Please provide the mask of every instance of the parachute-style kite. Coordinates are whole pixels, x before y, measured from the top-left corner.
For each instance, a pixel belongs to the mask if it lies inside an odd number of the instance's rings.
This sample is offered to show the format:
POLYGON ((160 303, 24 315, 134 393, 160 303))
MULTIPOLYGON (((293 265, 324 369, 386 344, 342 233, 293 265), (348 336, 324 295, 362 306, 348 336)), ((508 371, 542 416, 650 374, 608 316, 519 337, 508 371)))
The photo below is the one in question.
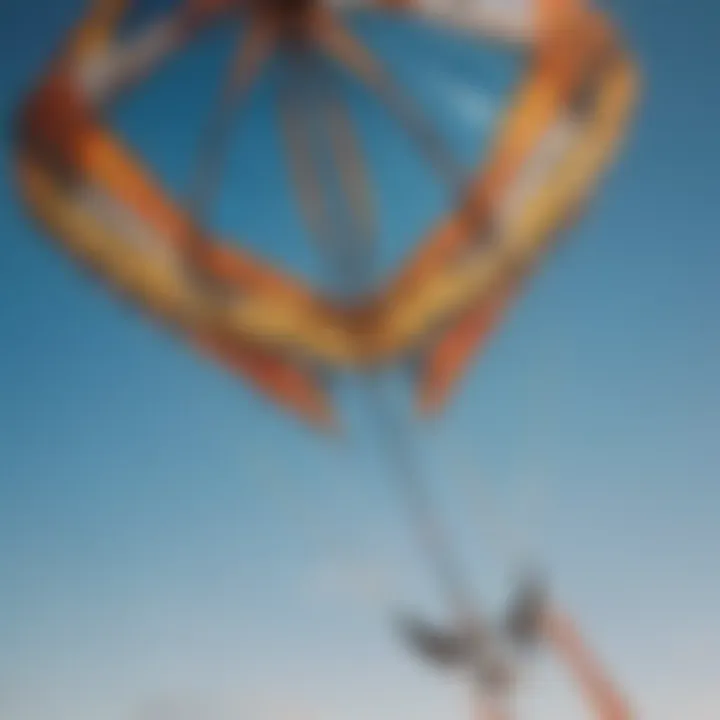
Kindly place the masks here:
MULTIPOLYGON (((31 210, 69 252, 123 293, 308 422, 325 427, 334 424, 332 376, 350 371, 371 377, 376 370, 400 365, 412 372, 418 408, 429 413, 441 408, 514 299, 565 228, 577 216, 621 143, 639 84, 634 63, 607 17, 580 0, 94 0, 18 113, 16 161, 20 188, 31 210), (249 113, 250 97, 262 78, 279 61, 291 80, 278 95, 273 119, 281 130, 284 165, 305 230, 333 273, 332 289, 290 272, 245 240, 228 241, 208 220, 227 170, 231 130, 249 113), (151 170, 151 164, 119 138, 111 110, 187 46, 227 26, 238 31, 229 68, 198 153, 187 197, 181 202, 151 170), (480 159, 451 147, 435 119, 357 28, 365 19, 393 34, 410 25, 443 35, 445 51, 456 46, 515 55, 520 69, 480 159), (382 254, 375 199, 383 193, 377 166, 405 181, 415 172, 394 168, 386 146, 372 163, 345 96, 330 79, 340 74, 364 90, 363 104, 377 103, 449 193, 451 207, 420 232, 392 275, 378 279, 377 256, 382 254)), ((540 585, 526 582, 499 630, 487 626, 445 537, 438 530, 414 453, 378 393, 371 393, 381 434, 427 556, 454 612, 448 627, 403 615, 399 629, 413 650, 438 666, 471 668, 481 690, 507 689, 514 681, 515 661, 506 651, 524 652, 535 643, 545 598, 540 585)), ((395 214, 406 215, 423 200, 408 189, 395 214)), ((198 79, 188 83, 187 103, 197 105, 198 79)), ((485 78, 472 71, 468 83, 482 94, 485 78)), ((279 173, 277 160, 268 158, 266 173, 279 173)), ((272 196, 264 205, 272 214, 279 205, 272 196)), ((430 44, 425 58, 441 51, 430 44)))
MULTIPOLYGON (((608 19, 581 0, 478 0, 472 3, 435 0, 201 0, 165 3, 167 9, 146 22, 128 22, 144 0, 95 0, 23 106, 18 119, 17 168, 22 193, 32 211, 67 250, 125 294, 249 380, 283 406, 320 425, 333 421, 333 403, 327 380, 337 372, 370 370, 405 361, 416 377, 418 406, 427 413, 440 408, 519 290, 567 224, 576 217, 622 139, 638 87, 635 66, 608 19), (436 172, 454 189, 453 209, 422 235, 396 277, 372 283, 362 276, 363 250, 341 251, 344 240, 328 238, 344 276, 348 295, 338 298, 250 253, 242 244, 211 235, 203 221, 221 175, 222 147, 232 109, 242 114, 242 102, 270 60, 280 52, 299 59, 316 54, 349 74, 376 96, 436 172), (464 176, 433 127, 383 62, 352 30, 352 21, 363 14, 387 23, 409 18, 481 44, 516 49, 524 70, 480 165, 464 176), (174 200, 137 154, 123 144, 109 123, 107 109, 184 47, 212 28, 233 21, 243 30, 201 159, 191 203, 174 200)), ((351 123, 341 106, 329 106, 328 143, 333 147, 339 185, 357 227, 371 235, 373 180, 351 123)), ((284 112, 288 162, 309 230, 316 236, 328 235, 323 212, 329 197, 307 143, 298 135, 301 117, 284 112)))

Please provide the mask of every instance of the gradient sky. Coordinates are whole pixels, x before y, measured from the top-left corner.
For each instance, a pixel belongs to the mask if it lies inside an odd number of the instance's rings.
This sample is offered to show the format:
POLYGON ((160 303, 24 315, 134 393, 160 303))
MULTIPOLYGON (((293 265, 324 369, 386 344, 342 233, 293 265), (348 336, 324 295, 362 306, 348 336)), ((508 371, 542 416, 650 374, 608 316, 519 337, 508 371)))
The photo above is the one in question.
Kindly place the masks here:
MULTIPOLYGON (((423 720, 465 716, 463 690, 413 664, 389 633, 389 609, 408 603, 439 615, 441 608, 417 556, 352 382, 337 388, 350 427, 342 443, 315 437, 118 301, 62 258, 25 217, 12 184, 10 129, 12 112, 83 4, 77 0, 57 0, 45 4, 0 0, 0 718, 9 720, 291 720, 423 720)), ((719 7, 713 1, 615 0, 613 4, 647 76, 643 104, 626 151, 582 224, 531 286, 443 419, 416 429, 428 473, 483 597, 494 608, 502 596, 509 555, 532 548, 550 574, 557 597, 573 611, 648 719, 716 720, 720 712, 720 322, 720 169, 719 7)), ((117 111, 117 123, 179 192, 191 154, 186 150, 200 121, 221 41, 180 59, 181 65, 117 111)), ((285 238, 292 205, 271 199, 282 197, 261 89, 231 166, 246 177, 232 176, 216 222, 256 235, 285 238)), ((363 127, 370 150, 405 173, 386 171, 380 182, 388 266, 397 263, 405 246, 440 204, 381 118, 368 111, 363 127)), ((463 151, 468 123, 486 133, 493 105, 517 69, 507 58, 490 65, 481 96, 464 95, 427 51, 428 68, 405 77, 444 123, 463 151)), ((542 660, 522 696, 530 718, 572 720, 582 716, 573 694, 552 664, 542 660)), ((262 251, 307 273, 318 272, 300 244, 262 245, 262 251)), ((367 25, 367 38, 388 50, 389 34, 367 25)), ((390 60, 401 75, 403 42, 390 60)), ((456 46, 456 69, 465 61, 456 46)))

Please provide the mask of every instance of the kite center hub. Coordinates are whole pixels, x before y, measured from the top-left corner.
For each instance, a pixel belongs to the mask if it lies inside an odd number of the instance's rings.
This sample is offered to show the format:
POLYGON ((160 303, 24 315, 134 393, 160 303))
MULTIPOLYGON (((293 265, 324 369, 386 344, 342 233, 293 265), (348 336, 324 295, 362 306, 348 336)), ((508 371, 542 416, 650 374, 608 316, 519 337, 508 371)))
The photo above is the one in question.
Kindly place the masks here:
POLYGON ((251 0, 251 7, 257 15, 271 22, 282 34, 289 35, 305 34, 309 25, 314 12, 320 5, 319 0, 251 0))

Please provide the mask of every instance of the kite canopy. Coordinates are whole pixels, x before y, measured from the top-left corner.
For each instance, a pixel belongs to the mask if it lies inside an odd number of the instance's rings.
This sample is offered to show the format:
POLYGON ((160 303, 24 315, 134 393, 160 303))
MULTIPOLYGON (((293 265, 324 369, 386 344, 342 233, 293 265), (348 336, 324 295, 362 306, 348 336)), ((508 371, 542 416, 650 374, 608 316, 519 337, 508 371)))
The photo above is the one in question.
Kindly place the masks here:
POLYGON ((29 207, 66 249, 121 291, 288 409, 317 424, 330 424, 333 414, 327 379, 334 373, 405 363, 416 378, 418 405, 426 413, 441 408, 464 371, 565 225, 575 218, 621 141, 636 92, 636 69, 607 19, 578 0, 479 1, 474 4, 435 0, 359 2, 200 0, 186 2, 95 0, 21 110, 17 148, 18 179, 29 207), (208 121, 203 103, 226 49, 231 58, 208 121), (157 103, 173 108, 173 93, 183 101, 183 112, 162 116, 157 103), (180 153, 156 138, 179 139, 180 153), (197 152, 192 134, 203 127, 197 152), (185 192, 180 176, 192 178, 185 192))

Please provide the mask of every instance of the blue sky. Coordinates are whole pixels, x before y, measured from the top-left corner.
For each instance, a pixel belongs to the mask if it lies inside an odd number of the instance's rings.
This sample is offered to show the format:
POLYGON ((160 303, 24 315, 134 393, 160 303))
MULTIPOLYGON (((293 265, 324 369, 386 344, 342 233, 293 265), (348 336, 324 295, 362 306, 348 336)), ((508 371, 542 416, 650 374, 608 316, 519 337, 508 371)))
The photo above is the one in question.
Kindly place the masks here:
MULTIPOLYGON (((331 720, 455 717, 465 709, 462 689, 415 666, 388 632, 388 610, 404 602, 439 614, 437 599, 416 554, 352 382, 343 382, 337 393, 350 427, 338 443, 314 436, 112 297, 66 261, 25 217, 12 184, 10 115, 83 3, 63 0, 44 7, 4 0, 0 10, 0 657, 0 717, 16 720, 301 718, 331 720)), ((422 459, 478 587, 491 607, 502 597, 508 545, 533 548, 550 573, 557 596, 574 612, 648 718, 711 720, 720 710, 720 577, 717 560, 720 543, 720 408, 719 263, 720 111, 718 26, 720 11, 708 0, 679 4, 654 0, 616 0, 613 4, 647 76, 644 101, 626 151, 582 224, 534 282, 444 417, 416 430, 422 459), (514 538, 498 540, 497 524, 514 538)), ((292 219, 291 205, 266 205, 281 188, 268 160, 238 135, 237 163, 254 183, 233 175, 217 223, 276 241, 259 249, 306 270, 309 256, 278 243, 292 219), (236 188, 254 192, 243 204, 233 199, 236 188)), ((188 90, 170 70, 152 95, 134 98, 116 114, 118 123, 180 190, 192 127, 201 121, 200 102, 187 103, 188 116, 165 125, 157 121, 188 90)), ((428 185, 388 172, 381 179, 381 207, 394 263, 440 197, 428 185)), ((532 717, 574 720, 581 713, 553 663, 541 662, 522 697, 532 717)), ((392 152, 407 174, 416 172, 382 119, 369 113, 363 125, 371 152, 392 152)), ((504 58, 487 78, 488 97, 499 98, 514 69, 504 58)), ((254 139, 268 130, 260 96, 248 131, 254 139)), ((466 117, 454 121, 452 139, 462 151, 466 117)), ((448 92, 411 73, 419 93, 448 92)), ((215 45, 204 56, 180 61, 211 69, 215 45)), ((379 46, 389 38, 367 26, 368 37, 379 46)), ((213 89, 191 74, 198 96, 213 89)))

